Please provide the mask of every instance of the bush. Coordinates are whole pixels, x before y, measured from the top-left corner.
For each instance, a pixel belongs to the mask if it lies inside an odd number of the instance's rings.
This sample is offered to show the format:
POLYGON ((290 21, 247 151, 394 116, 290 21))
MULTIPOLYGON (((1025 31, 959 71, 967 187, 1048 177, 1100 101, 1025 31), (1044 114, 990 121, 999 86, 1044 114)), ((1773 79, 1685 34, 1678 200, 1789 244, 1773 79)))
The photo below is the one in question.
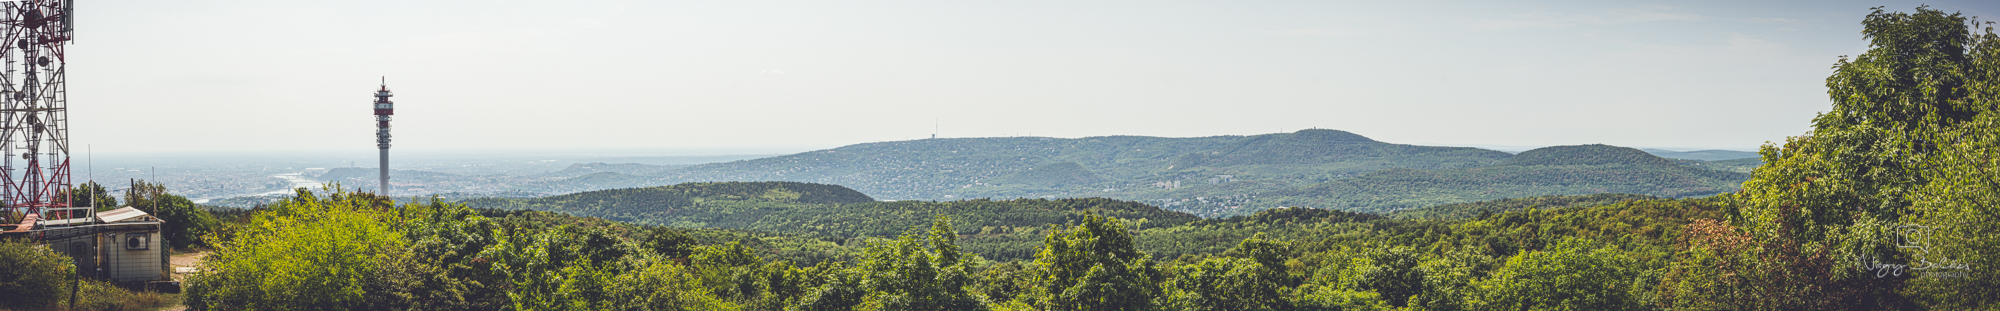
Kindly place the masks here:
POLYGON ((41 307, 55 304, 66 298, 73 273, 73 265, 68 257, 55 253, 41 246, 13 240, 0 240, 0 262, 8 263, 8 267, 0 268, 0 294, 0 306, 41 307))
POLYGON ((364 195, 337 193, 322 199, 302 190, 297 198, 284 202, 256 215, 207 257, 207 270, 191 278, 188 290, 188 305, 193 309, 371 309, 371 297, 366 289, 380 286, 395 251, 404 249, 408 242, 390 226, 396 222, 386 210, 388 202, 364 195))
MULTIPOLYGON (((154 310, 178 303, 177 296, 145 291, 138 291, 128 290, 105 282, 86 280, 80 283, 77 296, 78 300, 73 310, 108 310, 131 311, 154 310)), ((61 289, 68 290, 69 286, 62 286, 61 289)), ((67 291, 62 296, 67 299, 67 291)))

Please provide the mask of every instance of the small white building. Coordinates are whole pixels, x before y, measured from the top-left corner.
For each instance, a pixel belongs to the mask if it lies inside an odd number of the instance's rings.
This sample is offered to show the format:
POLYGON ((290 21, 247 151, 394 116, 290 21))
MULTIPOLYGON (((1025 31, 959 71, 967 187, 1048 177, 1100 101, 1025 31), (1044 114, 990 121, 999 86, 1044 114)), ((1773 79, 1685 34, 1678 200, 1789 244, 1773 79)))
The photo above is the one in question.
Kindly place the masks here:
POLYGON ((45 245, 53 251, 70 256, 84 275, 96 279, 119 283, 147 283, 172 282, 168 251, 161 237, 161 229, 165 221, 132 207, 124 207, 103 212, 87 213, 89 208, 71 208, 65 210, 81 210, 85 217, 54 220, 36 220, 26 221, 12 229, 0 233, 5 236, 21 236, 45 245))

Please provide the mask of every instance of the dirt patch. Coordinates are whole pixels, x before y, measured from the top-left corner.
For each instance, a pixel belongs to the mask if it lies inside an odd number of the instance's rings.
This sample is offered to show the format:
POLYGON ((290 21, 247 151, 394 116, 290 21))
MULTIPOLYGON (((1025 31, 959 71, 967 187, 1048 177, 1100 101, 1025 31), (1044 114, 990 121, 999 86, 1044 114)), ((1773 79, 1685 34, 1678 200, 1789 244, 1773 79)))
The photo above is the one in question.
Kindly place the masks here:
POLYGON ((173 268, 173 276, 176 281, 186 281, 185 278, 191 273, 201 268, 204 257, 209 254, 209 250, 198 250, 191 252, 177 253, 170 256, 169 262, 173 268))

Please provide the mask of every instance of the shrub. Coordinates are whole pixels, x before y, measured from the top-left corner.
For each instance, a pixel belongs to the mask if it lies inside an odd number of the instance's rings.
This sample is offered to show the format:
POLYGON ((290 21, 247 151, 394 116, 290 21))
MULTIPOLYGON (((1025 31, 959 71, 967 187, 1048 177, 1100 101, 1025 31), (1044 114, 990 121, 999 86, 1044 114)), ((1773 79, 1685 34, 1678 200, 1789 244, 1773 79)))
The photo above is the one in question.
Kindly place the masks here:
POLYGON ((0 268, 0 294, 0 306, 42 307, 55 304, 66 298, 74 268, 69 258, 51 251, 44 247, 19 241, 7 240, 0 240, 0 262, 8 263, 8 267, 0 268))

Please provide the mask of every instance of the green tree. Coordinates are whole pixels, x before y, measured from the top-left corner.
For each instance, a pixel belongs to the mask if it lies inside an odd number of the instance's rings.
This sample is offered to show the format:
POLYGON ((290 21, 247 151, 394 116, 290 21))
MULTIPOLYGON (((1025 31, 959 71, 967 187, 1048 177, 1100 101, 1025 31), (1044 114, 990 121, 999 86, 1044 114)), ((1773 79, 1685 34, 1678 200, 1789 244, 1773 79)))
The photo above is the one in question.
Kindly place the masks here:
POLYGON ((906 233, 893 240, 871 245, 858 267, 865 273, 862 284, 867 293, 857 310, 986 310, 983 300, 969 291, 974 283, 969 266, 971 259, 957 249, 957 232, 952 229, 948 218, 940 218, 934 221, 924 240, 919 240, 919 232, 906 233))
POLYGON ((1359 278, 1356 282, 1360 289, 1380 293, 1383 300, 1394 306, 1403 307, 1410 298, 1424 291, 1425 274, 1418 268, 1422 257, 1411 247, 1393 247, 1369 252, 1368 256, 1371 266, 1361 271, 1359 278))
POLYGON ((655 261, 632 273, 619 275, 614 282, 614 300, 622 302, 628 308, 648 310, 737 310, 738 306, 725 301, 711 293, 686 267, 666 261, 655 261))
POLYGON ((1180 310, 1287 310, 1292 307, 1283 295, 1284 289, 1293 285, 1286 271, 1284 243, 1267 240, 1262 232, 1240 242, 1238 246, 1228 251, 1223 255, 1234 257, 1208 258, 1198 262, 1174 267, 1166 271, 1168 278, 1163 286, 1167 307, 1180 310))
POLYGON ((1550 250, 1528 252, 1509 257, 1504 264, 1489 277, 1473 282, 1482 294, 1473 302, 1482 310, 1636 310, 1645 308, 1632 290, 1638 273, 1633 260, 1611 247, 1599 247, 1595 242, 1585 239, 1566 239, 1550 250))
POLYGON ((374 305, 367 289, 384 280, 394 254, 409 244, 391 225, 402 220, 395 218, 386 201, 336 192, 323 198, 301 189, 295 198, 278 203, 255 215, 243 228, 224 238, 205 259, 205 269, 191 278, 186 300, 190 308, 205 310, 383 309, 392 307, 374 305))
POLYGON ((977 283, 975 289, 990 300, 996 302, 1003 302, 1013 300, 1015 296, 1022 294, 1033 286, 1035 279, 1032 271, 1018 261, 1010 261, 988 265, 975 279, 977 283))
POLYGON ((181 196, 168 194, 160 196, 152 201, 157 205, 151 213, 162 220, 162 238, 176 248, 185 248, 198 245, 207 245, 202 238, 217 226, 217 222, 212 215, 191 201, 181 196))
MULTIPOLYGON (((1757 286, 1762 288, 1731 288, 1736 292, 1758 292, 1759 305, 1789 309, 1908 309, 1903 294, 1906 278, 1875 278, 1864 262, 1909 262, 1917 258, 1894 245, 1896 231, 1909 216, 1914 216, 1919 193, 1940 176, 1934 166, 1950 157, 1938 149, 1957 140, 1958 129, 1994 109, 1994 82, 2000 59, 1994 59, 1990 33, 1974 37, 1966 17, 1919 6, 1915 13, 1887 12, 1878 7, 1864 19, 1862 35, 1869 40, 1869 50, 1851 59, 1839 59, 1826 83, 1833 108, 1815 118, 1811 134, 1790 138, 1781 146, 1765 145, 1760 152, 1765 163, 1734 197, 1740 208, 1733 222, 1757 242, 1743 253, 1756 254, 1754 261, 1776 263, 1764 271, 1728 271, 1742 275, 1762 276, 1752 282, 1716 284, 1723 286, 1757 286)), ((1714 257, 1712 263, 1727 263, 1728 257, 1714 257)))
POLYGON ((161 184, 142 181, 133 181, 132 188, 126 192, 125 201, 129 206, 159 218, 163 221, 162 228, 162 237, 174 247, 183 248, 199 245, 205 245, 201 238, 218 225, 215 217, 206 210, 184 197, 170 194, 165 186, 161 184))
MULTIPOLYGON (((1936 156, 1925 163, 1928 184, 1916 191, 1911 213, 1901 221, 1914 226, 1902 227, 1899 236, 1912 243, 1899 249, 1912 267, 1923 267, 1927 269, 1911 271, 1911 298, 1935 309, 1983 310, 2000 309, 2000 254, 1994 251, 2000 249, 2000 164, 2000 122, 2000 114, 1987 113, 1951 132, 1936 156)), ((1988 27, 1976 48, 1983 60, 2000 61, 2000 37, 1995 36, 1988 27)), ((1980 91, 1986 95, 2000 94, 2000 84, 1988 83, 1980 91)), ((1993 71, 1988 71, 1983 77, 1994 78, 1993 71)))
POLYGON ((1425 255, 1416 268, 1423 278, 1422 289, 1417 295, 1408 299, 1408 307, 1440 311, 1473 310, 1467 305, 1470 297, 1477 294, 1476 289, 1470 283, 1493 270, 1494 259, 1476 251, 1470 250, 1459 250, 1433 256, 1425 255))
POLYGON ((641 247, 654 252, 659 255, 669 258, 685 258, 691 255, 694 247, 699 243, 691 237, 677 229, 662 227, 650 228, 641 247))
POLYGON ((387 268, 397 271, 388 273, 385 288, 371 288, 371 296, 407 300, 409 308, 425 310, 471 310, 496 309, 507 305, 504 274, 493 270, 491 260, 479 256, 485 249, 499 243, 494 236, 498 228, 495 223, 474 213, 471 209, 461 204, 447 204, 434 198, 427 204, 406 204, 396 212, 406 221, 395 224, 410 242, 409 247, 393 255, 395 264, 387 268))
POLYGON ((91 181, 77 185, 65 192, 72 206, 84 207, 85 206, 94 206, 97 212, 106 211, 120 207, 116 198, 110 195, 106 189, 100 184, 91 181))
POLYGON ((155 201, 170 193, 164 185, 157 183, 153 183, 143 180, 134 180, 126 191, 124 197, 124 201, 126 205, 153 215, 155 208, 160 205, 155 201))
POLYGON ((1029 298, 1035 307, 1042 310, 1152 310, 1158 308, 1154 299, 1160 295, 1160 272, 1152 265, 1150 257, 1137 250, 1123 220, 1087 214, 1078 225, 1066 229, 1056 228, 1045 238, 1044 245, 1033 262, 1039 275, 1029 298))
POLYGON ((0 270, 0 291, 8 294, 0 295, 0 305, 12 307, 41 307, 50 306, 65 300, 69 291, 69 281, 74 275, 73 266, 69 257, 49 251, 45 247, 11 239, 0 239, 0 262, 6 262, 10 266, 0 270))

